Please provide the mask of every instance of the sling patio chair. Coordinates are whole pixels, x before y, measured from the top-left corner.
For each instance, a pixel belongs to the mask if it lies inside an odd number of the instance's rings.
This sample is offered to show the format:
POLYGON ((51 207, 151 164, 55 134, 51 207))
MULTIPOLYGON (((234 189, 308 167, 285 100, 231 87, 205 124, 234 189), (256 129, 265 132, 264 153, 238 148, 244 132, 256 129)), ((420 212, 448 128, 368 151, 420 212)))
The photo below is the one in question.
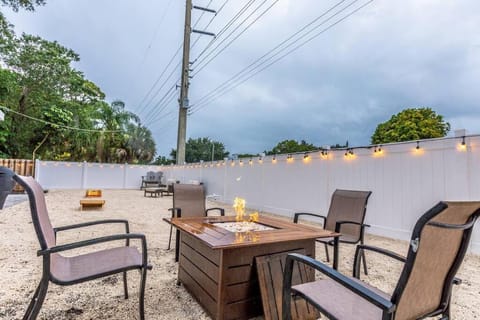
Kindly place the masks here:
MULTIPOLYGON (((328 244, 334 247, 333 268, 337 270, 338 264, 338 257, 339 253, 338 244, 340 242, 354 244, 360 243, 364 245, 364 228, 370 226, 364 223, 366 212, 367 203, 372 191, 367 191, 345 190, 336 189, 332 195, 329 210, 327 216, 311 213, 303 212, 295 213, 293 222, 298 223, 300 217, 305 215, 323 219, 323 228, 329 230, 341 233, 341 237, 331 238, 325 238, 317 239, 316 241, 324 244, 327 262, 329 261, 328 244)), ((365 256, 363 260, 364 271, 367 275, 367 268, 365 256)))
POLYGON ((461 282, 454 277, 466 253, 475 221, 480 215, 480 202, 440 202, 418 219, 413 231, 407 257, 405 258, 385 249, 358 244, 355 257, 353 277, 348 277, 318 261, 302 255, 288 254, 284 275, 283 298, 283 320, 291 319, 290 296, 304 298, 330 319, 393 319, 397 320, 420 319, 440 315, 443 320, 450 319, 450 305, 452 286, 461 282), (359 280, 361 252, 370 250, 404 262, 404 266, 392 296, 359 280), (305 264, 328 276, 324 279, 292 286, 292 269, 295 262, 305 264))
POLYGON ((40 249, 37 254, 43 257, 43 272, 40 282, 28 307, 23 319, 36 319, 45 298, 50 281, 59 285, 71 285, 123 272, 124 298, 128 298, 127 276, 126 272, 130 270, 139 270, 141 273, 139 299, 139 307, 140 319, 144 319, 144 296, 146 280, 146 271, 152 267, 147 264, 147 247, 145 235, 129 233, 129 225, 127 220, 101 220, 66 226, 53 228, 50 220, 42 187, 31 177, 13 175, 13 179, 25 189, 29 198, 32 220, 40 245, 40 249), (127 233, 111 235, 67 244, 56 244, 56 237, 58 232, 107 223, 124 224, 127 233), (65 251, 111 241, 119 240, 126 240, 125 245, 88 253, 74 256, 65 256, 61 254, 65 251), (134 247, 129 246, 131 240, 140 240, 142 248, 141 252, 134 247))
MULTIPOLYGON (((225 216, 225 210, 222 208, 210 208, 206 209, 206 194, 204 185, 185 184, 175 183, 173 186, 173 208, 170 208, 172 218, 189 217, 202 217, 207 216, 210 211, 217 210, 221 216, 225 216)), ((179 253, 179 232, 177 229, 176 236, 175 261, 178 261, 179 253)), ((170 250, 173 226, 174 225, 170 224, 170 234, 168 246, 168 250, 170 250)))

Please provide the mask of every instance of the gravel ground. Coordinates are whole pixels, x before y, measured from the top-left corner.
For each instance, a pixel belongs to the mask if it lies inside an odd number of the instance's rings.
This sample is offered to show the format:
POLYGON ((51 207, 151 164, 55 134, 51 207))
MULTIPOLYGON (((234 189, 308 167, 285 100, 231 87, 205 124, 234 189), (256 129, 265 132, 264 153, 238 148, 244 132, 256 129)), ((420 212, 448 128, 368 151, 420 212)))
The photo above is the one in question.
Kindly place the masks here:
MULTIPOLYGON (((172 206, 172 197, 155 198, 143 197, 143 192, 136 190, 103 190, 103 199, 107 200, 104 209, 79 211, 79 201, 84 195, 84 190, 50 190, 46 197, 53 226, 58 226, 100 219, 116 218, 129 219, 132 232, 144 233, 147 237, 149 260, 154 269, 148 273, 147 280, 145 307, 147 319, 190 319, 201 320, 210 318, 183 287, 176 286, 177 265, 174 261, 174 250, 166 250, 170 228, 161 218, 169 216, 168 208, 172 206)), ((18 319, 22 317, 41 276, 41 258, 37 257, 38 243, 31 220, 28 202, 16 201, 16 203, 0 211, 0 269, 2 273, 0 280, 0 319, 18 319)), ((139 280, 139 273, 130 271, 128 276, 129 282, 130 300, 123 299, 123 288, 120 277, 114 276, 71 286, 59 286, 50 284, 46 298, 38 319, 138 319, 138 305, 137 296, 139 280)), ((462 285, 455 287, 453 293, 452 314, 454 319, 480 319, 480 256, 468 254, 458 275, 463 281, 462 285)), ((392 291, 400 273, 401 264, 377 255, 367 255, 370 276, 361 278, 388 292, 392 291)), ((78 231, 71 231, 60 234, 58 242, 65 243, 123 231, 117 226, 110 229, 92 227, 78 231)), ((367 235, 366 243, 383 247, 405 255, 408 243, 380 237, 367 235)), ((342 245, 340 271, 347 274, 351 274, 354 246, 342 245)), ((317 245, 317 259, 324 261, 324 246, 317 245)), ((226 206, 227 214, 233 215, 232 209, 226 206)), ((216 202, 210 206, 219 206, 216 202)), ((75 254, 81 251, 71 251, 75 254)))

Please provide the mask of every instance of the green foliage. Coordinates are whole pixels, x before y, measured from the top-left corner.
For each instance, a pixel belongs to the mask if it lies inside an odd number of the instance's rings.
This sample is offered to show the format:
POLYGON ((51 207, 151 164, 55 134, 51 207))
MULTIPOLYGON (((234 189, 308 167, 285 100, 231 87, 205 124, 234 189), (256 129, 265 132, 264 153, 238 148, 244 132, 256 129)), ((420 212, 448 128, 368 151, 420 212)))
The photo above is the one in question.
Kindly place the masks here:
POLYGON ((303 140, 299 143, 295 140, 285 140, 281 142, 280 142, 271 150, 266 152, 267 155, 280 154, 290 153, 303 152, 317 150, 318 148, 312 144, 310 144, 303 140))
POLYGON ((443 116, 437 114, 430 108, 413 108, 409 109, 405 109, 396 115, 394 115, 387 121, 378 125, 374 133, 371 138, 371 143, 375 144, 406 141, 444 137, 450 129, 450 124, 444 121, 443 116))
MULTIPOLYGON (((213 152, 213 161, 222 160, 229 155, 229 152, 225 150, 224 144, 220 142, 211 140, 207 137, 194 139, 190 138, 186 143, 186 149, 185 160, 187 163, 191 163, 200 162, 200 160, 207 161, 212 161, 212 150, 213 152)), ((172 159, 176 159, 176 150, 172 149, 170 155, 172 159)))
POLYGON ((26 34, 16 37, 11 26, 0 12, 0 70, 0 105, 7 107, 5 121, 0 122, 0 155, 15 158, 31 158, 35 153, 38 158, 46 160, 53 159, 59 160, 113 162, 149 163, 155 155, 155 143, 149 130, 141 125, 138 116, 126 110, 123 102, 118 100, 109 104, 104 101, 105 95, 97 85, 84 78, 83 73, 73 68, 72 64, 80 59, 78 54, 56 42, 50 42, 39 37, 26 34), (64 126, 82 128, 86 131, 66 129, 64 126), (43 120, 46 122, 36 121, 31 118, 43 120))
POLYGON ((161 156, 159 155, 152 163, 152 164, 157 165, 166 165, 175 164, 175 160, 166 158, 165 156, 161 156))
POLYGON ((237 154, 237 157, 240 158, 250 158, 257 157, 260 155, 258 154, 252 154, 246 153, 244 154, 237 154))
POLYGON ((33 11, 35 10, 35 6, 38 6, 45 5, 46 1, 47 0, 0 0, 1 5, 3 6, 7 6, 11 7, 14 11, 18 11, 21 7, 22 8, 28 11, 33 11))

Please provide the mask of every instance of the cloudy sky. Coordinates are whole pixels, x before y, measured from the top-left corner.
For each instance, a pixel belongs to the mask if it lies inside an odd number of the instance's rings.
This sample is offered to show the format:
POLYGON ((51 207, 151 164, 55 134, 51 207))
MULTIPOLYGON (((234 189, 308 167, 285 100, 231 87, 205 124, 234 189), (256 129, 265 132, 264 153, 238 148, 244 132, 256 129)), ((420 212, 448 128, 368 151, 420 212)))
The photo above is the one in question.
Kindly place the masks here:
MULTIPOLYGON (((427 106, 442 114, 454 129, 466 128, 469 133, 480 133, 480 3, 476 0, 323 0, 194 0, 194 5, 220 10, 216 16, 196 10, 192 11, 192 23, 196 29, 217 33, 217 38, 192 34, 191 56, 193 75, 190 86, 190 113, 187 126, 187 137, 206 137, 223 142, 230 153, 257 153, 270 149, 284 139, 305 140, 318 146, 349 142, 351 146, 367 145, 377 125, 405 108, 427 106)), ((179 90, 175 91, 175 83, 179 80, 185 4, 184 0, 146 0, 138 1, 116 0, 47 0, 47 5, 39 8, 33 13, 2 10, 17 31, 38 35, 51 41, 55 40, 77 52, 82 60, 75 66, 105 92, 109 101, 117 99, 125 101, 128 109, 140 115, 143 122, 152 130, 159 154, 166 155, 176 146, 179 90)))

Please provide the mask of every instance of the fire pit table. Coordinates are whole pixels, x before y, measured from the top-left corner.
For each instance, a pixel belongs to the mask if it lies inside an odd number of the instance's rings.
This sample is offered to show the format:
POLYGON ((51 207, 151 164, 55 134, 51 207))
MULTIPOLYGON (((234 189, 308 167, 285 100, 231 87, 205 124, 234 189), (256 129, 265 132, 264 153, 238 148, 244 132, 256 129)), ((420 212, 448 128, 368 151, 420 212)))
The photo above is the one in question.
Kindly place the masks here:
POLYGON ((236 225, 234 216, 215 217, 177 218, 163 219, 175 226, 179 231, 180 237, 178 245, 180 250, 178 280, 191 293, 210 315, 214 319, 246 319, 263 314, 258 278, 255 268, 255 258, 260 256, 304 250, 307 255, 315 257, 315 238, 338 236, 338 234, 317 228, 268 217, 259 217, 258 222, 248 222, 249 228, 243 221, 236 225))

